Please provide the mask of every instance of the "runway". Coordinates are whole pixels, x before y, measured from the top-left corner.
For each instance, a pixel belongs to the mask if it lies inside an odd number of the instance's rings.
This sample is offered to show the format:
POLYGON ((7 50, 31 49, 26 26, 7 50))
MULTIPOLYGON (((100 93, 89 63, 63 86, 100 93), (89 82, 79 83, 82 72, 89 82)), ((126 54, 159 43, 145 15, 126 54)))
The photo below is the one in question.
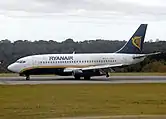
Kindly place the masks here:
POLYGON ((83 79, 79 80, 75 80, 74 77, 70 76, 65 77, 63 76, 34 76, 28 81, 26 81, 24 77, 0 77, 0 85, 16 85, 20 84, 21 85, 28 84, 32 85, 39 84, 117 84, 134 83, 166 83, 166 76, 112 76, 108 78, 107 78, 104 76, 96 77, 92 77, 92 79, 90 80, 85 80, 83 79))

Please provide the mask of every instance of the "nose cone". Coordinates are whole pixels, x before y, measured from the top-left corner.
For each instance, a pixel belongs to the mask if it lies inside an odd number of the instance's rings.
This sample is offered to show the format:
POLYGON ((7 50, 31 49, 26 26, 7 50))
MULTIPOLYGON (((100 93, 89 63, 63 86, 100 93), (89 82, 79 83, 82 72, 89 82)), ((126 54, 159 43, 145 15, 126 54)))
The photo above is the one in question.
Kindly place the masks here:
POLYGON ((10 65, 6 68, 9 70, 13 72, 17 72, 16 73, 18 72, 17 68, 16 68, 14 63, 10 65))

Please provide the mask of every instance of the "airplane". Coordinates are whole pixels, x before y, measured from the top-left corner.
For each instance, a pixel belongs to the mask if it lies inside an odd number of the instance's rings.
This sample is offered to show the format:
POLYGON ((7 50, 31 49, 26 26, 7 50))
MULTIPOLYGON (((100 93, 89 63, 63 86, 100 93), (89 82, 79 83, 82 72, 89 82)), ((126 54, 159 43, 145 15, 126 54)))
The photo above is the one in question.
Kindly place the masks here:
POLYGON ((78 54, 75 53, 71 54, 51 54, 33 55, 24 57, 19 59, 15 62, 11 64, 6 68, 11 71, 17 73, 21 76, 25 76, 26 80, 30 80, 30 75, 54 74, 56 75, 65 76, 73 76, 76 78, 74 79, 79 79, 84 76, 84 79, 89 80, 91 77, 96 76, 106 75, 106 77, 109 77, 109 73, 113 68, 118 67, 128 66, 129 65, 138 63, 142 61, 148 56, 159 54, 159 52, 147 54, 142 54, 142 49, 147 27, 147 24, 141 24, 134 34, 133 35, 125 45, 117 51, 113 53, 100 53, 78 54))

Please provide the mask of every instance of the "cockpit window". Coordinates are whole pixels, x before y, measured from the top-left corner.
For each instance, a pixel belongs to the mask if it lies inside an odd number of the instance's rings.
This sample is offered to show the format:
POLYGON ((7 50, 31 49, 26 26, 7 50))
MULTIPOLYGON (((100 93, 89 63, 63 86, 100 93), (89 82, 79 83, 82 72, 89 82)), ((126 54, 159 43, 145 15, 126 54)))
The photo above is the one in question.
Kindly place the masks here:
POLYGON ((27 61, 19 60, 17 61, 15 62, 17 63, 25 63, 27 61))

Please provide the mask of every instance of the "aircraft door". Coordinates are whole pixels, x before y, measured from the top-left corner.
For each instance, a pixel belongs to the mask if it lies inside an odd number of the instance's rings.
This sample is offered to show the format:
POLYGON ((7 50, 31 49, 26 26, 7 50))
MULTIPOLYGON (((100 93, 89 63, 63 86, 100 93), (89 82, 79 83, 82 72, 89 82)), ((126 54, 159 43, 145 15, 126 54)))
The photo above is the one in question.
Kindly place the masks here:
POLYGON ((33 66, 38 66, 38 62, 35 58, 33 59, 32 60, 32 66, 35 67, 33 66))
POLYGON ((36 58, 32 58, 31 60, 31 64, 29 64, 33 66, 33 67, 37 65, 37 63, 36 58))

